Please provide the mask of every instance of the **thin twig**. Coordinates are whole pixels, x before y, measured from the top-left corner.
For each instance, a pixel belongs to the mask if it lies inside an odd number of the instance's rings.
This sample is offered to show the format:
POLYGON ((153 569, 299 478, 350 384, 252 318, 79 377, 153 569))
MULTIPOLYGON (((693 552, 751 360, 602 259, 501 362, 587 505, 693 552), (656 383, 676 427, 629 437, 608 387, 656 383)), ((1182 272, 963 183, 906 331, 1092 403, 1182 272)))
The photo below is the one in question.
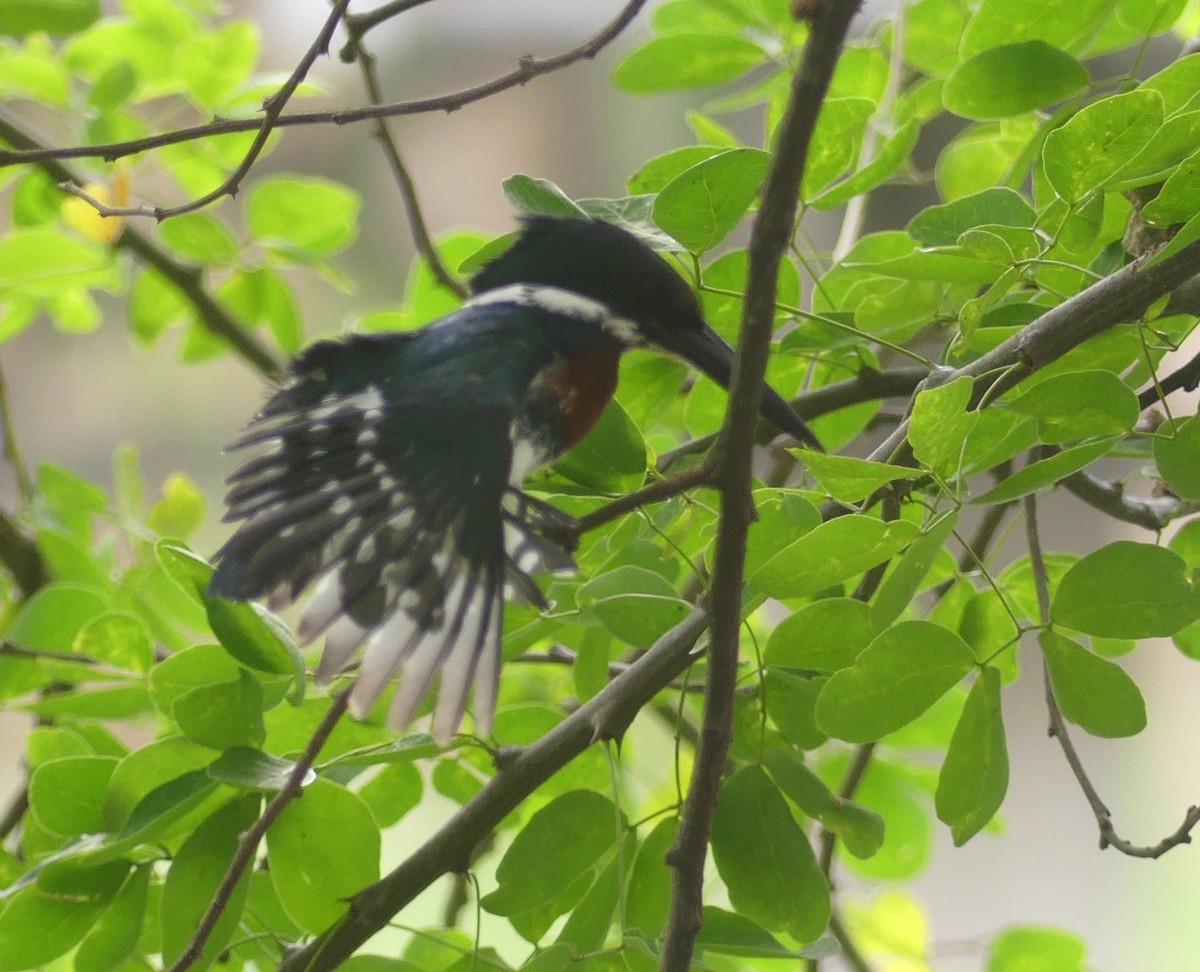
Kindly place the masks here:
MULTIPOLYGON (((621 33, 645 4, 647 0, 631 0, 612 21, 587 41, 563 53, 546 58, 522 57, 516 69, 490 81, 449 94, 404 102, 329 111, 283 114, 274 120, 273 128, 330 124, 343 125, 372 119, 441 111, 451 112, 585 59, 591 59, 621 33)), ((262 123, 258 118, 245 119, 217 119, 207 123, 142 138, 97 145, 56 148, 36 148, 0 149, 0 167, 69 158, 101 158, 109 161, 159 147, 221 135, 256 130, 262 123)))
MULTIPOLYGON (((416 186, 399 151, 398 145, 386 119, 378 118, 374 128, 375 136, 382 148, 399 191, 416 249, 425 261, 435 279, 444 287, 461 298, 467 298, 469 289, 448 270, 441 258, 431 237, 418 199, 416 186)), ((351 33, 351 39, 346 48, 352 48, 359 64, 364 86, 371 104, 378 105, 383 103, 382 92, 377 67, 377 59, 366 50, 361 41, 361 34, 351 33)), ((404 3, 392 5, 407 9, 414 4, 411 0, 404 3)), ((346 17, 348 32, 352 18, 346 17)))
POLYGON ((344 25, 349 39, 340 52, 340 59, 344 62, 349 63, 362 53, 361 40, 370 31, 381 24, 429 1, 430 0, 393 0, 369 12, 344 16, 344 25))
POLYGON ((167 972, 183 972, 197 961, 247 867, 253 862, 258 846, 269 828, 288 804, 300 794, 304 783, 319 752, 347 709, 352 684, 332 697, 329 709, 314 731, 281 790, 267 805, 259 818, 239 839, 236 852, 225 874, 188 945, 180 956, 169 968, 167 972))
MULTIPOLYGON (((1181 826, 1154 845, 1137 845, 1119 836, 1112 821, 1111 813, 1091 781, 1074 745, 1053 691, 1048 662, 1043 658, 1044 695, 1049 717, 1049 734, 1056 739, 1095 817, 1099 832, 1099 846, 1101 850, 1111 846, 1121 853, 1135 858, 1156 859, 1178 845, 1190 843, 1192 830, 1200 823, 1200 806, 1189 806, 1181 826)), ((1041 623, 1048 624, 1050 615, 1049 585, 1038 527, 1036 498, 1030 494, 1024 501, 1027 540, 1041 623)))
POLYGON ((230 175, 211 191, 189 202, 169 207, 147 206, 110 206, 94 198, 73 181, 61 182, 59 188, 86 201, 103 217, 151 217, 158 221, 199 210, 226 196, 236 196, 241 184, 262 152, 284 108, 319 56, 328 53, 330 39, 350 0, 334 0, 333 8, 317 36, 279 90, 263 103, 263 117, 255 121, 258 132, 242 160, 230 175))
POLYGON ((799 190, 811 137, 847 32, 859 5, 855 0, 826 0, 811 5, 810 33, 775 135, 775 147, 761 194, 761 204, 752 225, 748 254, 747 285, 725 421, 711 453, 721 495, 710 599, 713 617, 701 735, 677 838, 666 857, 672 869, 671 899, 660 968, 665 972, 686 972, 690 967, 702 913, 704 868, 712 821, 731 736, 747 536, 753 510, 751 495, 751 465, 755 431, 773 329, 778 269, 794 233, 799 190))

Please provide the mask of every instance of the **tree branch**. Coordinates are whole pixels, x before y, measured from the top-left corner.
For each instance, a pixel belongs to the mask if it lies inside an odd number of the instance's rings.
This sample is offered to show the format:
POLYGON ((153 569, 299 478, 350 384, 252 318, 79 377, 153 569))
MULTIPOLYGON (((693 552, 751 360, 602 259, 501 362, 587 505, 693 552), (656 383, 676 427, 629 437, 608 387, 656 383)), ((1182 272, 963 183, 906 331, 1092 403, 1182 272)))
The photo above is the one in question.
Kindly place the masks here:
POLYGON ((468 866, 473 848, 540 785, 596 741, 608 738, 619 739, 641 708, 691 664, 695 644, 709 623, 705 609, 696 607, 689 616, 661 637, 643 657, 538 741, 528 746, 507 748, 497 753, 497 773, 479 792, 389 875, 353 896, 348 914, 303 948, 289 955, 279 967, 279 972, 327 972, 338 967, 435 879, 468 866))
MULTIPOLYGON (((523 57, 513 71, 487 82, 449 94, 404 102, 329 111, 282 114, 274 121, 273 128, 329 124, 344 125, 365 120, 440 111, 450 112, 583 60, 592 58, 620 34, 645 4, 646 0, 630 0, 613 21, 585 42, 563 53, 545 58, 523 57)), ((263 123, 258 119, 217 119, 210 122, 138 139, 95 145, 58 148, 20 147, 16 150, 0 149, 0 167, 70 158, 101 158, 109 161, 155 148, 214 136, 255 130, 263 123)))
POLYGON ((1061 485, 1078 498, 1100 511, 1120 521, 1143 527, 1154 532, 1162 530, 1175 518, 1195 512, 1200 506, 1171 497, 1156 497, 1146 498, 1126 496, 1123 485, 1118 482, 1107 482, 1080 470, 1060 481, 1061 485))
MULTIPOLYGON (((1048 664, 1043 657, 1043 672, 1044 694, 1049 717, 1049 734, 1056 739, 1094 815, 1099 831, 1099 846, 1101 850, 1111 846, 1127 856, 1152 859, 1158 858, 1176 846, 1191 842, 1191 831, 1200 821, 1200 806, 1189 807, 1179 828, 1154 845, 1137 845, 1119 836, 1112 821, 1111 814, 1089 777, 1074 745, 1054 695, 1048 664)), ((1050 608, 1049 587, 1038 527, 1036 498, 1031 495, 1024 498, 1024 506, 1028 547, 1037 596, 1040 620, 1043 625, 1049 624, 1050 608)))
POLYGON ((690 966, 702 914, 704 865, 716 801, 731 734, 738 651, 746 541, 753 510, 750 487, 753 441, 773 330, 778 268, 794 233, 800 185, 811 137, 850 23, 858 8, 857 0, 823 0, 810 7, 810 31, 775 137, 776 141, 748 249, 747 287, 725 421, 712 453, 721 495, 711 594, 713 621, 701 735, 678 835, 666 858, 673 869, 670 907, 661 963, 662 972, 685 972, 690 966))

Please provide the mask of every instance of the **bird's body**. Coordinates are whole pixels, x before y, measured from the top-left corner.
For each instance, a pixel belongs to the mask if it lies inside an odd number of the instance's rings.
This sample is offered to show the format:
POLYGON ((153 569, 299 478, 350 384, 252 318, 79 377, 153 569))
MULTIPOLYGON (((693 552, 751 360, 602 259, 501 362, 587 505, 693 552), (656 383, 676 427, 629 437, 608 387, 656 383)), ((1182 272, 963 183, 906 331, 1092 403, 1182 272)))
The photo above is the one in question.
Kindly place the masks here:
MULTIPOLYGON (((731 352, 703 323, 693 293, 667 263, 626 232, 593 220, 530 219, 517 243, 472 280, 476 295, 459 309, 418 331, 362 335, 313 345, 295 360, 286 380, 232 448, 259 446, 262 450, 232 475, 227 519, 245 521, 221 551, 211 590, 221 596, 247 600, 281 592, 290 600, 316 582, 298 629, 302 639, 326 638, 317 679, 330 680, 361 646, 364 658, 352 693, 352 711, 364 715, 398 670, 402 676, 389 713, 393 727, 408 723, 438 671, 442 679, 433 727, 443 737, 456 729, 473 684, 476 727, 486 733, 495 708, 504 595, 544 605, 530 573, 571 569, 571 557, 543 533, 571 522, 562 512, 521 492, 525 477, 579 441, 598 419, 616 387, 620 354, 632 345, 654 342, 676 351, 727 384, 727 365, 696 359, 731 352), (663 326, 678 348, 653 331, 663 326)), ((763 411, 791 416, 791 433, 815 443, 802 422, 768 389, 763 411)))

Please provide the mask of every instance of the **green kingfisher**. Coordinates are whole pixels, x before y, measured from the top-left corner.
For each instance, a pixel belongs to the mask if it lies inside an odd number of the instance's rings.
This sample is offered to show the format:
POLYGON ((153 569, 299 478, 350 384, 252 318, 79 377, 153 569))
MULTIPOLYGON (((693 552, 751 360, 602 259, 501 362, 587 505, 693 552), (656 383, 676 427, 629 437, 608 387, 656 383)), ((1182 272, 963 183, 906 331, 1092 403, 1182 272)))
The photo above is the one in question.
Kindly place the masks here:
MULTIPOLYGON (((210 591, 237 601, 273 595, 292 602, 313 585, 296 632, 303 643, 325 635, 316 680, 327 683, 363 649, 349 704, 356 717, 365 715, 395 675, 401 676, 389 710, 389 724, 399 730, 411 721, 437 673, 441 676, 432 729, 442 739, 457 731, 471 690, 476 731, 490 733, 497 695, 504 596, 546 607, 532 573, 571 571, 574 560, 549 537, 573 522, 565 513, 521 490, 528 473, 562 456, 592 428, 615 391, 621 352, 647 345, 677 355, 728 389, 734 351, 705 321, 694 291, 666 260, 630 232, 596 219, 527 216, 514 243, 472 277, 471 296, 460 308, 416 331, 352 335, 311 345, 295 359, 282 383, 231 449, 257 447, 257 452, 230 476, 226 520, 242 522, 219 552, 210 591)), ((803 444, 821 448, 811 431, 780 396, 766 386, 759 409, 765 418, 803 444)))

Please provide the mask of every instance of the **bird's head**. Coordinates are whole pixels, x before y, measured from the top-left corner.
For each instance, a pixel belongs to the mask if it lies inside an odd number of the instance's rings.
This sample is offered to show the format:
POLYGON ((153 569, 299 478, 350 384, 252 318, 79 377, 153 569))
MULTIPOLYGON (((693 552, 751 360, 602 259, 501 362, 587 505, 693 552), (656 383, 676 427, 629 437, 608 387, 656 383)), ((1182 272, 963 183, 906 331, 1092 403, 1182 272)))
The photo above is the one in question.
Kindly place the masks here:
MULTIPOLYGON (((728 390, 734 353, 729 344, 706 323, 697 297, 687 283, 665 259, 632 233, 598 219, 542 216, 526 216, 514 244, 483 267, 471 280, 471 291, 478 295, 512 285, 544 286, 564 290, 603 304, 611 316, 606 328, 627 347, 652 346, 682 358, 728 390)), ((819 441, 794 411, 773 389, 765 386, 759 408, 764 418, 802 443, 821 449, 819 441)))

